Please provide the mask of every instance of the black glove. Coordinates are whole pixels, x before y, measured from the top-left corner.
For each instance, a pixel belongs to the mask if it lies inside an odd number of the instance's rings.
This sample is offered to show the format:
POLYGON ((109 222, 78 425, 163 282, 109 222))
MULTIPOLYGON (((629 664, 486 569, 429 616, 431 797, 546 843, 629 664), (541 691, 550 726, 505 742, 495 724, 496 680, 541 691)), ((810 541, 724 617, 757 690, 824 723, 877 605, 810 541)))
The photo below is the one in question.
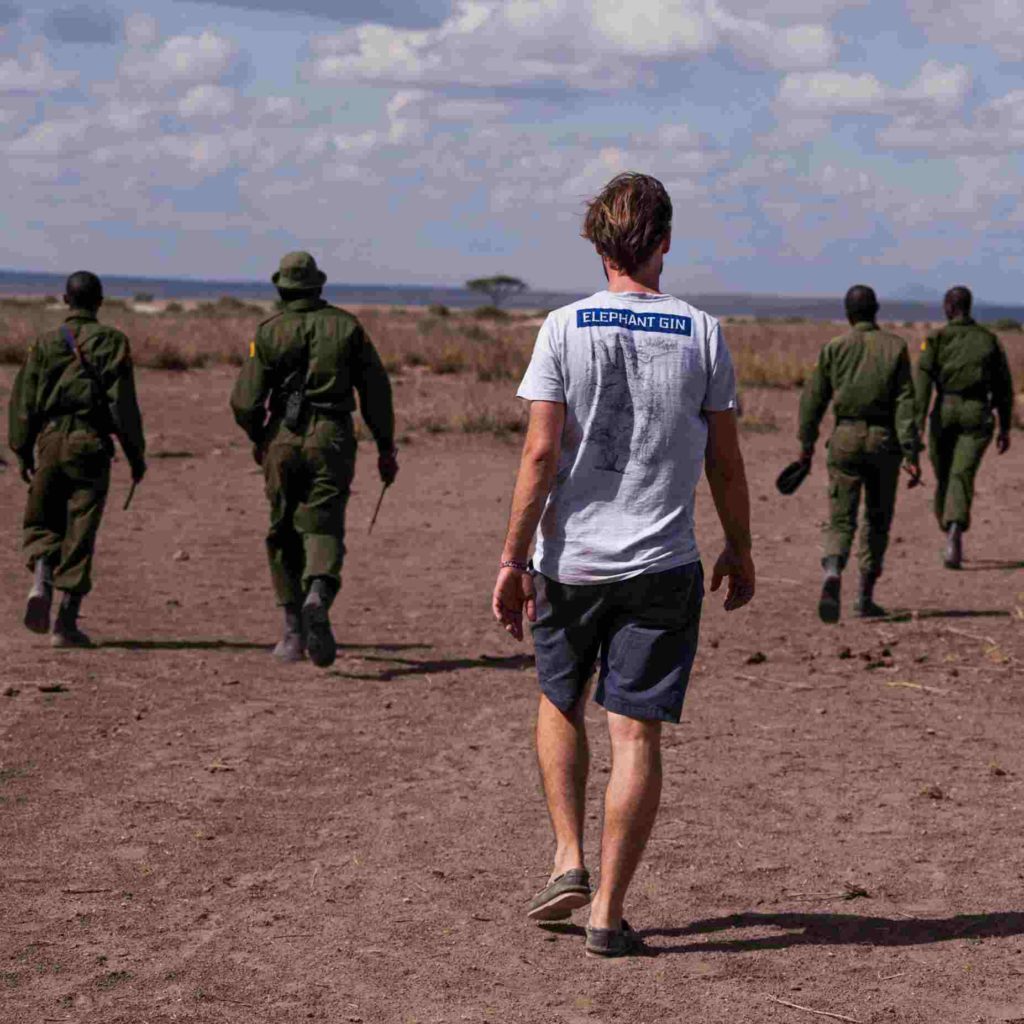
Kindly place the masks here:
POLYGON ((137 484, 141 482, 147 471, 147 466, 145 460, 140 457, 132 459, 130 463, 131 476, 133 483, 137 484))
POLYGON ((381 451, 378 460, 378 469, 381 481, 387 486, 393 484, 399 472, 399 467, 397 457, 397 449, 393 447, 389 450, 381 451))
POLYGON ((33 454, 27 455, 18 455, 19 468, 21 477, 26 484, 30 484, 35 473, 36 468, 33 454))

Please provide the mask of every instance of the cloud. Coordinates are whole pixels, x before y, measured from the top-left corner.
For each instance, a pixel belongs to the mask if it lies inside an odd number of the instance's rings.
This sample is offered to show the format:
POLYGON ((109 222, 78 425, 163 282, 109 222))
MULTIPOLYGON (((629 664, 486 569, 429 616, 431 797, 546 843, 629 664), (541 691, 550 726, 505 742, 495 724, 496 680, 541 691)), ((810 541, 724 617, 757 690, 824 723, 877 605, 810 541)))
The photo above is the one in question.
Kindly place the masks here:
POLYGON ((236 108, 236 93, 234 89, 225 86, 204 84, 191 87, 177 104, 178 115, 186 119, 213 118, 223 118, 229 116, 236 108))
POLYGON ((534 87, 539 83, 556 83, 575 90, 610 90, 630 87, 646 77, 652 64, 691 59, 728 46, 756 66, 784 69, 818 68, 833 60, 838 50, 830 29, 820 22, 784 24, 741 16, 718 0, 636 0, 625 6, 618 0, 454 0, 452 12, 439 27, 427 29, 407 29, 367 22, 313 41, 308 76, 317 81, 354 81, 435 88, 458 86, 484 88, 534 87))
POLYGON ((0 0, 0 25, 8 25, 18 20, 22 14, 22 9, 19 5, 8 0, 0 0))
POLYGON ((887 85, 872 73, 854 73, 839 71, 795 72, 785 75, 779 89, 776 105, 783 111, 820 117, 828 117, 846 114, 877 115, 893 115, 901 112, 925 110, 934 113, 950 113, 962 107, 970 88, 972 75, 964 65, 947 66, 935 61, 927 61, 916 77, 907 87, 901 89, 887 85))
POLYGON ((998 155, 1024 150, 1024 90, 1015 90, 979 106, 968 121, 911 114, 893 120, 878 136, 880 144, 891 148, 914 149, 941 154, 961 154, 998 155))
POLYGON ((55 9, 48 14, 43 23, 44 34, 50 39, 57 42, 76 44, 110 44, 119 40, 121 32, 121 21, 114 13, 107 9, 80 4, 55 9))
POLYGON ((232 41, 208 29, 198 35, 180 35, 169 38, 154 50, 147 48, 132 50, 125 58, 121 70, 123 76, 142 85, 158 88, 173 86, 186 86, 219 82, 235 67, 239 51, 232 41))
POLYGON ((154 45, 159 40, 159 25, 156 18, 142 12, 134 12, 126 17, 124 27, 125 39, 131 47, 146 47, 154 45))
POLYGON ((1009 60, 1019 61, 1024 59, 1024 22, 1018 0, 908 0, 907 10, 911 20, 923 28, 933 42, 961 45, 968 44, 982 44, 991 46, 1001 56, 1009 60))
POLYGON ((40 50, 32 50, 22 57, 15 57, 0 59, 0 94, 30 94, 34 95, 59 92, 74 85, 78 79, 77 73, 58 71, 51 63, 48 57, 40 50))
POLYGON ((333 21, 350 22, 373 22, 413 28, 421 28, 440 24, 451 10, 450 0, 346 0, 342 3, 337 0, 209 0, 216 6, 239 8, 252 11, 267 11, 275 13, 300 13, 333 21))

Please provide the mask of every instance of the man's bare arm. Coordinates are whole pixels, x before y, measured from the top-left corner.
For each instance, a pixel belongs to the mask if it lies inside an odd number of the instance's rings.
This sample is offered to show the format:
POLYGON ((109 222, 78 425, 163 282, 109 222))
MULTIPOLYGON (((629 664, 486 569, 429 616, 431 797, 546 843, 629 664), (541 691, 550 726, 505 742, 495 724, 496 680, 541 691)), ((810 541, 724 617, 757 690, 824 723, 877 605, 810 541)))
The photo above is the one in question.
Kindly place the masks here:
POLYGON ((529 422, 519 469, 513 495, 508 532, 501 560, 526 560, 548 496, 554 483, 561 447, 561 437, 565 419, 565 404, 535 401, 530 404, 529 422))
MULTIPOLYGON (((509 525, 501 560, 526 564, 530 547, 556 476, 566 409, 563 403, 533 401, 530 407, 529 424, 513 495, 509 525)), ((524 605, 531 622, 534 616, 532 581, 528 575, 514 568, 503 568, 499 572, 492 600, 492 609, 496 618, 513 637, 523 639, 522 613, 524 605)))
POLYGON ((726 545, 714 568, 711 590, 717 591, 724 577, 730 581, 724 608, 731 611, 749 603, 755 593, 755 571, 751 553, 750 504, 744 464, 739 444, 736 411, 705 412, 708 429, 705 470, 717 512, 725 534, 726 545))

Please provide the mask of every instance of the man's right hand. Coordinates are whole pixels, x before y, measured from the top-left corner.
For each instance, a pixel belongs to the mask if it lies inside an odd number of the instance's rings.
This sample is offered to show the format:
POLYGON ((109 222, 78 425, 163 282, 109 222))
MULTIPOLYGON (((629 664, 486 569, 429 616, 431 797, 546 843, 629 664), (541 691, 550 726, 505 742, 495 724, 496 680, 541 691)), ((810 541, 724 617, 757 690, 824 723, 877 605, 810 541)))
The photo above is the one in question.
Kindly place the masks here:
POLYGON ((20 475, 22 480, 27 484, 31 484, 35 471, 35 466, 34 459, 30 457, 25 457, 19 456, 18 458, 20 475))
POLYGON ((144 459, 139 458, 132 461, 130 465, 132 483, 137 484, 141 482, 147 471, 147 465, 144 459))
POLYGON ((262 467, 266 456, 266 447, 260 443, 254 443, 252 447, 252 455, 254 460, 258 466, 262 467))
POLYGON ((1009 431, 1000 431, 996 439, 996 447, 998 455, 1004 454, 1010 449, 1010 436, 1009 431))
POLYGON ((380 453, 378 460, 378 469, 381 481, 387 486, 392 485, 397 477, 399 471, 399 467, 397 457, 397 449, 393 448, 388 452, 380 453))
POLYGON ((710 589, 715 593, 720 587, 723 579, 728 578, 729 582, 724 607, 726 611, 732 611, 742 607, 750 602, 754 596, 756 587, 756 573, 751 553, 737 554, 728 544, 718 559, 714 567, 710 589))

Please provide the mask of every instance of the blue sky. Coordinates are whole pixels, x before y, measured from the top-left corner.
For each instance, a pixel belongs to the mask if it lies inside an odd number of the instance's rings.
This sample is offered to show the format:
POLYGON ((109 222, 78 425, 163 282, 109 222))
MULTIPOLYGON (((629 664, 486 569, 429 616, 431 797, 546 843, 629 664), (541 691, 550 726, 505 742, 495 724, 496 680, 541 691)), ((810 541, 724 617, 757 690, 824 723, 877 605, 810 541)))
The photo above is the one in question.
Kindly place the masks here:
POLYGON ((986 300, 1019 302, 1021 270, 1024 20, 1011 0, 425 0, 237 0, 148 3, 144 10, 127 0, 38 4, 0 0, 0 135, 9 185, 0 201, 0 267, 59 272, 86 265, 100 272, 264 280, 288 248, 311 248, 335 281, 454 284, 486 272, 515 273, 537 288, 583 290, 600 281, 598 263, 577 233, 584 200, 620 169, 644 170, 665 180, 675 202, 674 242, 664 284, 675 291, 834 294, 861 280, 890 295, 964 281, 986 300))

